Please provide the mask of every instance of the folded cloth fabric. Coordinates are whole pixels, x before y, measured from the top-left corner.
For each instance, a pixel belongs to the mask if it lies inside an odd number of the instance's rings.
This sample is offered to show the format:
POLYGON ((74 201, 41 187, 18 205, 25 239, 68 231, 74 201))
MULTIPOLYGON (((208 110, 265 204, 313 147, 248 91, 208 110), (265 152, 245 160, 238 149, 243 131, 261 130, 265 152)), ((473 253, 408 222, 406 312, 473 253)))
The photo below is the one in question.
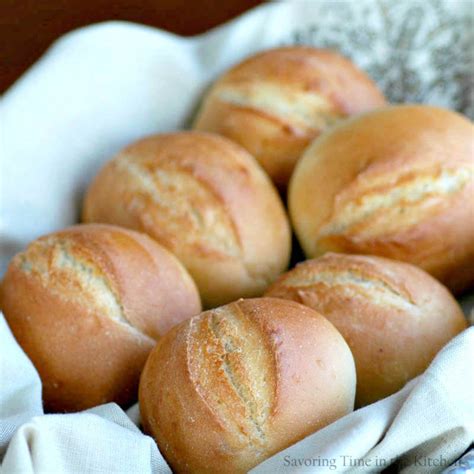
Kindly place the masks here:
POLYGON ((1 312, 0 315, 0 461, 4 454, 11 438, 17 429, 23 424, 29 421, 32 417, 43 414, 41 395, 41 384, 39 376, 34 367, 14 339, 1 312))
POLYGON ((18 429, 12 439, 2 465, 5 472, 36 473, 47 473, 132 472, 155 473, 163 474, 171 472, 166 463, 160 455, 152 438, 143 435, 120 408, 112 403, 76 414, 62 415, 46 415, 33 418, 18 429))
POLYGON ((463 474, 470 473, 474 472, 474 448, 473 448, 461 458, 453 465, 446 469, 442 474, 463 474))
MULTIPOLYGON (((471 86, 473 15, 470 3, 447 0, 415 0, 395 2, 388 0, 333 0, 303 1, 266 4, 231 23, 200 37, 185 39, 146 27, 123 23, 95 25, 70 34, 58 41, 51 50, 0 99, 0 276, 14 253, 38 236, 77 222, 81 192, 104 161, 130 142, 147 134, 185 128, 205 88, 217 75, 232 64, 261 49, 295 43, 334 48, 347 55, 375 79, 391 101, 425 102, 453 108, 474 118, 474 104, 471 86)), ((424 374, 393 396, 357 411, 285 450, 254 469, 254 473, 281 472, 379 472, 389 463, 408 473, 437 473, 462 455, 473 439, 473 388, 474 329, 468 329, 451 342, 439 355, 424 374)), ((76 473, 91 472, 164 473, 170 471, 154 442, 138 430, 139 414, 136 406, 126 413, 114 403, 70 415, 44 415, 41 402, 41 383, 34 368, 16 342, 0 314, 0 461, 4 472, 76 473)), ((471 296, 465 307, 467 315, 474 301, 471 296)))

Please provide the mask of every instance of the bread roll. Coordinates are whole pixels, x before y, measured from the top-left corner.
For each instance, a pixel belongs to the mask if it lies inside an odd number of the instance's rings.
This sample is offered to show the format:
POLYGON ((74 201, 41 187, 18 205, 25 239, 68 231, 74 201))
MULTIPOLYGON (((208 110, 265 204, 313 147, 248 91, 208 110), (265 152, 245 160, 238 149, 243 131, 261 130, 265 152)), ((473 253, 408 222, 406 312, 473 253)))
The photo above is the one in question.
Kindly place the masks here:
POLYGON ((438 108, 418 105, 388 107, 344 122, 317 139, 307 150, 296 168, 289 187, 289 208, 296 233, 307 257, 316 257, 328 251, 378 255, 408 262, 423 268, 456 292, 460 292, 474 283, 474 128, 470 121, 456 113, 438 108))
POLYGON ((268 296, 287 299, 302 303, 316 310, 328 318, 341 333, 352 350, 357 370, 357 389, 356 402, 358 406, 369 404, 394 393, 403 387, 405 383, 423 372, 440 349, 452 338, 468 326, 460 307, 445 287, 424 271, 412 265, 374 256, 360 256, 328 253, 322 257, 304 262, 282 276, 267 292, 268 296))
POLYGON ((193 281, 175 257, 145 235, 112 226, 96 225, 83 225, 69 228, 35 240, 26 250, 13 257, 0 289, 0 306, 14 335, 39 372, 43 386, 43 397, 46 410, 55 412, 80 410, 111 401, 127 406, 136 400, 139 376, 147 356, 158 338, 176 324, 200 312, 201 308, 198 292, 193 281))
POLYGON ((290 251, 290 230, 288 220, 280 199, 271 182, 252 157, 244 150, 225 138, 196 132, 184 132, 171 134, 151 136, 129 146, 103 168, 90 187, 85 198, 83 218, 87 222, 106 222, 143 231, 170 250, 184 263, 196 282, 206 307, 211 307, 243 297, 260 296, 269 284, 287 267, 290 251))
POLYGON ((193 127, 199 130, 219 133, 242 145, 255 156, 280 189, 285 188, 297 161, 305 148, 317 135, 344 117, 385 105, 384 97, 371 80, 348 60, 333 51, 300 46, 275 49, 259 53, 232 68, 217 81, 207 95, 193 127))
POLYGON ((355 370, 352 354, 338 331, 324 318, 313 310, 293 302, 269 298, 238 301, 201 314, 181 324, 168 333, 151 353, 141 377, 139 395, 141 415, 145 430, 153 435, 174 472, 211 473, 243 473, 279 451, 352 411, 355 391, 355 370))

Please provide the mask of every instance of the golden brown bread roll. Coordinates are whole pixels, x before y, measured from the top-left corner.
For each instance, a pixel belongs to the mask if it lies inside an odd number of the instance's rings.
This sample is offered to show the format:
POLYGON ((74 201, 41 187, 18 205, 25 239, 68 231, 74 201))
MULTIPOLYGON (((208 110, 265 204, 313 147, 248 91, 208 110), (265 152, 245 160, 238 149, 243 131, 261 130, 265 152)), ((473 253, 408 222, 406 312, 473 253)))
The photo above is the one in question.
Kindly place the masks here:
POLYGON ((307 257, 316 257, 328 251, 378 255, 408 262, 423 268, 456 292, 462 291, 474 283, 474 128, 470 121, 456 113, 438 108, 418 105, 388 107, 346 121, 324 134, 309 147, 296 168, 289 187, 289 209, 296 233, 307 257))
POLYGON ((40 238, 31 243, 26 250, 16 255, 9 266, 0 290, 0 306, 14 335, 39 372, 43 386, 43 400, 47 411, 75 411, 112 401, 126 406, 136 400, 139 376, 148 354, 158 338, 176 324, 200 312, 201 308, 197 288, 185 269, 173 255, 143 234, 111 226, 97 225, 83 225, 69 228, 40 238))
POLYGON ((329 319, 341 333, 352 350, 357 370, 357 387, 356 404, 360 406, 374 402, 391 394, 402 388, 405 383, 423 372, 440 349, 452 338, 466 328, 467 324, 460 307, 446 288, 424 271, 412 265, 374 256, 360 256, 328 253, 322 257, 304 262, 282 276, 267 292, 268 296, 292 300, 306 305, 316 310, 329 319))
POLYGON ((215 135, 193 132, 183 132, 149 137, 135 143, 128 147, 106 165, 91 184, 84 202, 83 219, 87 222, 105 222, 144 231, 175 254, 185 265, 197 283, 205 306, 209 307, 228 302, 241 297, 260 296, 269 284, 287 267, 291 245, 288 219, 280 199, 271 182, 255 161, 244 149, 224 138, 215 135))
POLYGON ((352 411, 355 391, 355 370, 352 354, 338 331, 324 318, 313 310, 297 303, 271 298, 260 298, 239 301, 203 313, 179 325, 162 338, 147 360, 140 382, 139 397, 142 420, 146 431, 153 435, 161 451, 175 472, 237 473, 245 472, 268 457, 352 411))
POLYGON ((344 117, 356 114, 385 105, 384 97, 371 80, 351 62, 333 51, 297 46, 269 50, 255 55, 232 68, 215 83, 206 97, 194 125, 195 129, 219 133, 242 145, 258 160, 280 189, 285 188, 297 161, 308 144, 320 133, 344 117))

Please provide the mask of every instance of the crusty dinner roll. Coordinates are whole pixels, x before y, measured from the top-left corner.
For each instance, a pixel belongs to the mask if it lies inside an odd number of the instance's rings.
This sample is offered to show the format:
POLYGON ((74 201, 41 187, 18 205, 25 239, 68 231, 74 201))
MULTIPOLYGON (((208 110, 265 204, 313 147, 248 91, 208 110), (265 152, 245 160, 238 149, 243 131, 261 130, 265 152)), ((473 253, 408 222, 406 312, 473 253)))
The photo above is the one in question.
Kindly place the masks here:
POLYGON ((268 457, 352 411, 355 391, 355 370, 352 354, 338 331, 324 318, 313 310, 294 302, 270 298, 259 298, 239 301, 203 313, 181 324, 168 333, 151 353, 141 377, 139 393, 140 409, 145 430, 153 435, 174 472, 211 473, 244 473, 268 457))
POLYGON ((107 222, 144 231, 178 256, 195 279, 206 307, 211 307, 243 297, 260 296, 269 284, 287 267, 290 251, 290 229, 283 205, 271 182, 255 161, 246 151, 225 138, 197 132, 178 133, 152 136, 132 144, 106 165, 94 180, 87 193, 84 204, 83 219, 87 222, 107 222))
POLYGON ((468 326, 460 307, 446 288, 424 271, 412 265, 374 256, 360 256, 329 253, 322 257, 304 262, 282 276, 267 292, 268 296, 293 300, 304 304, 316 310, 328 318, 341 333, 352 350, 357 368, 357 389, 356 402, 359 406, 374 402, 401 389, 406 382, 423 372, 440 349, 452 338, 468 326))
POLYGON ((197 288, 186 271, 174 256, 145 235, 112 226, 98 225, 83 225, 69 228, 38 239, 31 243, 25 251, 16 255, 9 266, 0 290, 0 306, 14 335, 37 369, 42 380, 44 403, 47 411, 75 411, 113 401, 125 406, 136 400, 139 376, 148 354, 158 338, 176 324, 200 312, 201 308, 197 288))
POLYGON ((333 51, 297 46, 270 50, 257 54, 234 67, 220 78, 210 90, 193 126, 199 130, 215 132, 224 135, 240 144, 256 157, 281 190, 285 188, 296 162, 307 145, 321 132, 342 118, 385 105, 384 97, 371 80, 348 60, 333 51))
POLYGON ((289 208, 293 223, 303 249, 308 257, 320 256, 327 251, 380 255, 415 264, 423 268, 456 292, 461 291, 474 283, 474 128, 469 120, 453 112, 433 107, 417 105, 390 106, 346 121, 324 134, 311 145, 298 164, 292 177, 289 190, 289 208))

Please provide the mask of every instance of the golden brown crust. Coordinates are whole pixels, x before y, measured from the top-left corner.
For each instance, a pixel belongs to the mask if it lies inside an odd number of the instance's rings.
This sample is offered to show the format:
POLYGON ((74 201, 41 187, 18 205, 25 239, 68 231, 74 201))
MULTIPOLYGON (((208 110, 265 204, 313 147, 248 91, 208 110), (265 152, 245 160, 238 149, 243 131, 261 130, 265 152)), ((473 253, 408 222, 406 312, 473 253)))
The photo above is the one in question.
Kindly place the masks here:
POLYGON ((344 122, 322 136, 307 150, 296 168, 289 187, 289 209, 297 235, 308 257, 315 257, 327 251, 380 255, 419 265, 456 292, 462 291, 474 283, 474 219, 472 201, 474 193, 474 128, 469 121, 456 113, 434 107, 408 105, 387 107, 344 122))
POLYGON ((247 152, 225 138, 197 132, 184 132, 153 136, 132 144, 106 165, 91 184, 84 202, 83 219, 87 222, 107 222, 143 231, 173 252, 182 261, 196 281, 206 306, 213 306, 233 300, 241 296, 259 296, 264 290, 287 266, 290 249, 290 228, 283 206, 273 186, 255 161, 247 152))
POLYGON ((303 262, 282 276, 266 292, 267 296, 292 300, 309 306, 327 317, 344 336, 353 353, 357 370, 357 389, 356 404, 360 406, 374 402, 401 389, 406 382, 423 372, 440 349, 452 338, 467 327, 461 308, 446 288, 424 271, 412 265, 378 257, 326 253, 320 258, 303 262))
POLYGON ((111 226, 101 225, 83 225, 72 227, 38 239, 12 260, 1 286, 0 304, 12 332, 39 372, 43 383, 43 398, 47 411, 75 411, 111 401, 124 405, 130 404, 136 396, 139 375, 148 354, 158 338, 174 325, 199 312, 201 307, 197 290, 193 281, 175 257, 143 234, 111 226))
POLYGON ((287 47, 262 52, 242 62, 225 73, 211 88, 193 126, 198 130, 209 131, 221 134, 237 142, 254 155, 281 190, 285 188, 295 164, 306 146, 320 133, 344 117, 379 107, 385 104, 383 96, 374 83, 348 60, 333 51, 306 47, 287 47))
POLYGON ((239 301, 203 313, 176 327, 161 340, 148 359, 140 381, 140 408, 145 429, 153 435, 174 472, 245 472, 271 455, 353 410, 355 376, 352 355, 340 335, 327 320, 312 310, 296 303, 270 298, 259 298, 239 301))

